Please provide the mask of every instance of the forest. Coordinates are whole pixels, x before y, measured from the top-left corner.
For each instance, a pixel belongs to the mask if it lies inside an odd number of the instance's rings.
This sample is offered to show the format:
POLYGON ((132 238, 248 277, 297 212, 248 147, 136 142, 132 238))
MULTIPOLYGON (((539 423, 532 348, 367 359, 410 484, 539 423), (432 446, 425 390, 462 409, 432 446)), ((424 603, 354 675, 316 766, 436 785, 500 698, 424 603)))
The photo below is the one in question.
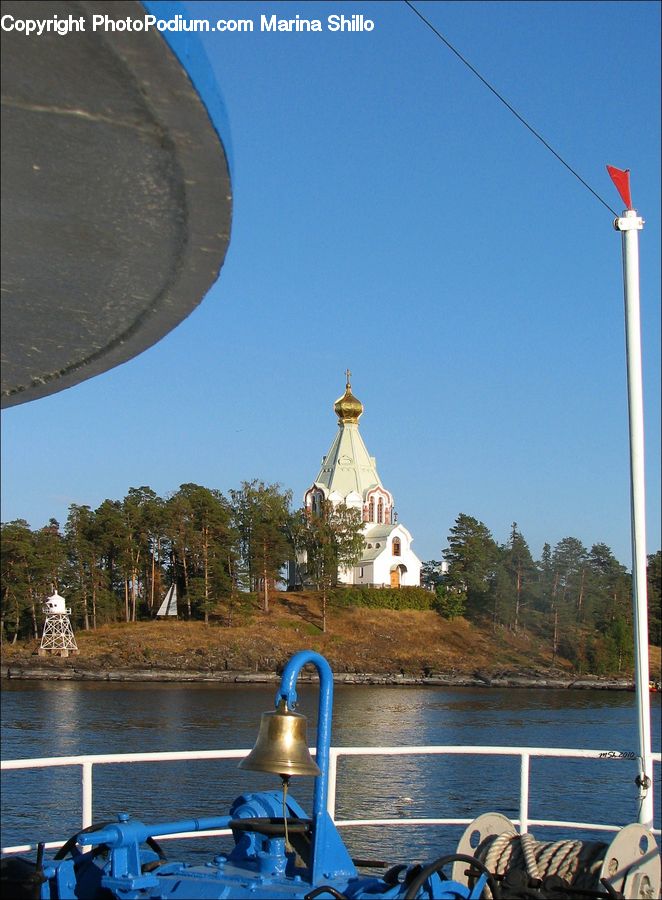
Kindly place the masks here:
MULTIPOLYGON (((360 591, 335 589, 338 569, 351 566, 359 560, 362 546, 360 513, 328 504, 316 519, 292 507, 292 492, 254 479, 223 495, 220 491, 189 483, 163 499, 147 486, 129 489, 123 500, 104 500, 96 509, 72 503, 63 527, 54 519, 35 531, 22 519, 2 524, 0 639, 13 642, 38 638, 43 627, 42 601, 57 589, 71 608, 74 628, 89 630, 111 622, 153 619, 170 583, 178 585, 180 617, 232 627, 236 611, 250 604, 256 613, 267 614, 273 590, 281 581, 286 563, 305 554, 307 564, 300 573, 304 584, 323 592, 323 626, 326 630, 326 604, 335 602, 395 606, 391 590, 360 591)), ((587 548, 574 536, 544 546, 539 560, 534 559, 524 536, 513 522, 507 542, 499 545, 484 522, 461 512, 448 534, 442 560, 424 561, 421 580, 431 607, 445 618, 464 617, 489 628, 536 633, 544 638, 553 654, 573 662, 578 668, 597 672, 629 670, 632 664, 632 577, 604 542, 587 548)), ((648 556, 649 634, 651 644, 661 645, 662 552, 648 556)), ((421 592, 397 591, 400 608, 421 608, 421 592)))

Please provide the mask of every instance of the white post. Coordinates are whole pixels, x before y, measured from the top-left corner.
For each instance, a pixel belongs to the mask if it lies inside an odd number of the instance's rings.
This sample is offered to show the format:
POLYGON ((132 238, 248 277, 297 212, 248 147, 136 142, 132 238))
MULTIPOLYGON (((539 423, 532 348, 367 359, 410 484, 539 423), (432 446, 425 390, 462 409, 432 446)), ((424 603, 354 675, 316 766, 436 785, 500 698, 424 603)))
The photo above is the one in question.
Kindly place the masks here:
POLYGON ((337 781, 337 776, 338 754, 336 749, 330 747, 329 754, 328 780, 327 811, 331 819, 335 821, 337 781))
POLYGON ((528 833, 529 823, 529 791, 530 769, 530 756, 527 752, 522 752, 521 757, 520 786, 520 808, 519 812, 520 824, 520 833, 524 834, 528 833))
POLYGON ((634 209, 627 209, 613 224, 622 234, 629 422, 631 483, 632 573, 635 647, 635 683, 639 736, 639 771, 638 780, 640 805, 638 819, 640 824, 652 829, 653 817, 653 768, 651 747, 647 603, 644 443, 642 371, 639 281, 638 231, 642 229, 644 222, 634 209))
POLYGON ((82 829, 90 827, 93 822, 92 818, 93 814, 92 775, 92 764, 88 759, 82 763, 82 829))

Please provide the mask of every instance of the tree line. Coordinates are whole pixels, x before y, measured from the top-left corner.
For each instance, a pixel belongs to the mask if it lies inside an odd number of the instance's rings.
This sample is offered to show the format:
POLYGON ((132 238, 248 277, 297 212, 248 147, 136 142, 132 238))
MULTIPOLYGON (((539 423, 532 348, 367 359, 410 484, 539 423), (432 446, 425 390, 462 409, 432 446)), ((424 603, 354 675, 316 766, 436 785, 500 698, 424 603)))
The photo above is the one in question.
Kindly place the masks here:
MULTIPOLYGON (((267 613, 272 592, 288 561, 298 560, 298 582, 322 592, 322 630, 326 629, 327 600, 341 570, 359 562, 363 544, 360 512, 326 503, 315 518, 302 509, 292 510, 292 492, 254 479, 223 495, 220 491, 189 483, 163 498, 148 487, 130 488, 122 500, 104 500, 96 509, 72 503, 63 527, 55 520, 34 531, 24 519, 2 524, 0 635, 13 641, 41 636, 43 599, 58 589, 71 608, 74 627, 90 630, 109 622, 154 618, 169 584, 178 584, 180 617, 208 621, 212 612, 222 624, 232 625, 235 613, 248 596, 267 613)), ((539 635, 556 656, 572 659, 580 668, 627 669, 632 659, 631 576, 604 542, 586 548, 578 538, 566 537, 553 546, 545 544, 537 561, 515 522, 505 545, 497 543, 485 523, 461 513, 451 528, 442 559, 423 563, 422 584, 435 594, 435 609, 447 618, 461 615, 494 628, 539 635)), ((651 642, 660 645, 661 551, 648 558, 649 628, 651 642)))
MULTIPOLYGON (((629 573, 604 542, 593 544, 589 550, 577 537, 565 537, 553 547, 545 542, 540 559, 534 559, 526 540, 515 522, 505 545, 496 542, 487 526, 472 516, 460 513, 450 531, 443 561, 430 560, 423 565, 422 581, 436 592, 440 611, 448 617, 463 615, 470 619, 490 622, 493 629, 507 628, 516 633, 526 631, 541 636, 547 641, 554 661, 559 655, 569 659, 580 669, 595 671, 620 671, 631 667, 633 654, 632 580, 629 573)), ((649 641, 659 647, 661 638, 662 552, 658 551, 648 557, 649 641)))
POLYGON ((253 480, 224 495, 219 491, 188 482, 164 499, 148 487, 130 488, 123 500, 104 500, 97 509, 72 503, 63 530, 54 518, 42 529, 32 530, 24 519, 2 524, 1 573, 2 579, 0 635, 12 639, 38 637, 43 618, 40 603, 57 589, 70 604, 74 626, 87 630, 112 621, 134 621, 155 616, 168 585, 177 584, 180 616, 208 620, 214 611, 230 626, 241 594, 258 593, 262 610, 268 612, 271 592, 288 560, 305 557, 298 570, 304 584, 314 586, 326 594, 335 582, 338 569, 357 562, 362 552, 361 519, 358 511, 326 504, 314 518, 304 510, 291 510, 292 493, 279 485, 253 480))

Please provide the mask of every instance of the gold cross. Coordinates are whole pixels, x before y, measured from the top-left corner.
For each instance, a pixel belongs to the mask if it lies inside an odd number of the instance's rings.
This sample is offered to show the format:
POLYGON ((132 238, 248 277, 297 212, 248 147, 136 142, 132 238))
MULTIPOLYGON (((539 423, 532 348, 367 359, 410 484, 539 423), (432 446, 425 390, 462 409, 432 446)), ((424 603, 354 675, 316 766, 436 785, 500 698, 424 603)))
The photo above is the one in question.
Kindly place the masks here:
POLYGON ((346 387, 349 388, 351 387, 350 381, 351 375, 351 371, 348 369, 346 369, 346 377, 347 381, 346 383, 346 387))

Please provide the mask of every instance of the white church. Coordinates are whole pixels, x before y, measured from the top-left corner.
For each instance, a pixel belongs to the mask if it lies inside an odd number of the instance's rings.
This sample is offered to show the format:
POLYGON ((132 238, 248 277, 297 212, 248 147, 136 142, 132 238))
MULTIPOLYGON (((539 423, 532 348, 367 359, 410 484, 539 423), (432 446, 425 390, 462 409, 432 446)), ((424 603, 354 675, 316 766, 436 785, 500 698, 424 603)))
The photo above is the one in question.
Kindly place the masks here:
POLYGON ((334 410, 338 418, 339 428, 314 482, 304 495, 304 506, 313 513, 320 507, 323 500, 328 500, 335 506, 342 503, 361 512, 363 522, 364 544, 363 556, 353 568, 339 572, 339 582, 345 584, 397 588, 401 586, 419 586, 421 563, 411 548, 412 537, 409 531, 397 521, 392 494, 384 488, 377 471, 375 458, 370 456, 359 431, 358 421, 363 412, 363 405, 351 392, 350 374, 348 369, 345 394, 334 403, 334 410))

